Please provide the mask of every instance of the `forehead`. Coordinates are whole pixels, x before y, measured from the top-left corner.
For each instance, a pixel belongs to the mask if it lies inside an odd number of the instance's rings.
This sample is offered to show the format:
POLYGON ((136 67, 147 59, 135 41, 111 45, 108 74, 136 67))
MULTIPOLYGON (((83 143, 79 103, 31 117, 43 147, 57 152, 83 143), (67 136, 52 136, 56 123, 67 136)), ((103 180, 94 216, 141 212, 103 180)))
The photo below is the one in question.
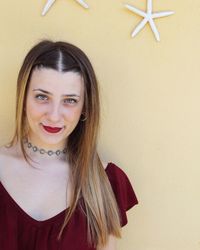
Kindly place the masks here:
POLYGON ((40 69, 35 69, 32 73, 31 78, 29 84, 29 90, 38 89, 42 89, 52 93, 69 94, 71 93, 69 92, 74 92, 74 94, 79 94, 79 95, 83 94, 84 86, 84 82, 82 77, 79 73, 71 71, 67 72, 60 72, 56 70, 44 68, 40 69))

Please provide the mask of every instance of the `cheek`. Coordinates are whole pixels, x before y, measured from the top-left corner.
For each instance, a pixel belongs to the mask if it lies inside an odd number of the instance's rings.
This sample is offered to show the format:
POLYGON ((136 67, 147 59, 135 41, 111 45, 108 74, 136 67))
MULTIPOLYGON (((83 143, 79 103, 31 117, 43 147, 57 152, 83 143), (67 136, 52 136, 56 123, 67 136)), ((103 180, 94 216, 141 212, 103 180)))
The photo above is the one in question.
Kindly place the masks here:
POLYGON ((70 109, 69 109, 65 111, 65 119, 71 122, 75 122, 79 121, 81 115, 81 111, 83 110, 72 108, 70 109))
POLYGON ((45 111, 44 111, 42 107, 37 107, 39 106, 31 102, 30 102, 28 103, 27 104, 26 109, 27 113, 27 117, 32 120, 34 120, 42 116, 42 113, 43 115, 45 111))

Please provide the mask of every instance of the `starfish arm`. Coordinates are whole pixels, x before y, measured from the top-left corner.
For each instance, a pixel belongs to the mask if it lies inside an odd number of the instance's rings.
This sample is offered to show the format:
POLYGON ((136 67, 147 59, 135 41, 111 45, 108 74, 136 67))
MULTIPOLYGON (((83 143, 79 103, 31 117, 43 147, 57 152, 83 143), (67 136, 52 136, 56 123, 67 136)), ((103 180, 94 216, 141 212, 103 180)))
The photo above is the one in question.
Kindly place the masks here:
POLYGON ((148 13, 152 13, 152 0, 147 0, 147 11, 148 13))
POLYGON ((134 37, 136 36, 141 29, 145 26, 148 21, 145 17, 136 27, 132 33, 131 36, 134 37))
POLYGON ((172 11, 164 11, 162 12, 156 12, 152 14, 152 18, 156 18, 168 16, 174 14, 174 12, 172 11))
POLYGON ((56 0, 48 0, 44 7, 42 12, 42 16, 44 16, 48 11, 56 0))
POLYGON ((149 23, 152 30, 154 34, 157 41, 160 41, 160 36, 158 31, 153 20, 154 19, 149 19, 149 23))
POLYGON ((89 6, 85 1, 81 0, 76 0, 81 6, 87 9, 89 8, 89 6))
POLYGON ((143 17, 146 17, 146 13, 141 10, 138 9, 128 4, 125 4, 125 7, 131 11, 143 17))

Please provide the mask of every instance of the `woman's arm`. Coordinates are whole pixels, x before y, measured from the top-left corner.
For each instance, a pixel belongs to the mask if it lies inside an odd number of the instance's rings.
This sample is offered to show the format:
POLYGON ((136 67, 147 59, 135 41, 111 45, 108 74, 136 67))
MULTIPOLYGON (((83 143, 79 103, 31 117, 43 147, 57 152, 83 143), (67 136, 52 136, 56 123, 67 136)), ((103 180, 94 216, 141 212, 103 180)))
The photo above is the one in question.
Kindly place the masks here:
POLYGON ((110 235, 109 238, 107 245, 103 248, 99 248, 96 250, 117 250, 116 242, 116 238, 114 236, 110 235))

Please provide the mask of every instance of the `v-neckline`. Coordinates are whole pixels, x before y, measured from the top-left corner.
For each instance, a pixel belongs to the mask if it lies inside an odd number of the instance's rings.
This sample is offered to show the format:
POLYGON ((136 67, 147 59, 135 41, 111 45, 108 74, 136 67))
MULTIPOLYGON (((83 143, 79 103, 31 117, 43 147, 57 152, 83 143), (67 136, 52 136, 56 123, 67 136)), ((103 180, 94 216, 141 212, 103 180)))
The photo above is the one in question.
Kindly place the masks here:
POLYGON ((6 196, 8 200, 16 209, 23 217, 32 223, 36 225, 44 225, 55 222, 56 221, 60 221, 59 219, 64 217, 65 213, 70 208, 67 208, 61 211, 55 215, 48 218, 44 220, 38 220, 34 218, 25 211, 15 200, 10 194, 4 186, 2 182, 0 180, 0 187, 6 196))
MULTIPOLYGON (((4 193, 7 197, 9 201, 23 217, 29 221, 29 222, 34 224, 38 226, 42 226, 45 225, 50 224, 57 221, 58 223, 61 220, 61 223, 64 219, 64 217, 66 213, 69 208, 70 207, 66 208, 55 215, 48 218, 44 220, 38 220, 34 218, 25 211, 15 200, 10 194, 4 186, 2 182, 0 180, 0 187, 4 193), (62 218, 62 221, 61 219, 62 218)), ((109 167, 112 163, 109 162, 106 167, 105 169, 106 173, 109 167)))

